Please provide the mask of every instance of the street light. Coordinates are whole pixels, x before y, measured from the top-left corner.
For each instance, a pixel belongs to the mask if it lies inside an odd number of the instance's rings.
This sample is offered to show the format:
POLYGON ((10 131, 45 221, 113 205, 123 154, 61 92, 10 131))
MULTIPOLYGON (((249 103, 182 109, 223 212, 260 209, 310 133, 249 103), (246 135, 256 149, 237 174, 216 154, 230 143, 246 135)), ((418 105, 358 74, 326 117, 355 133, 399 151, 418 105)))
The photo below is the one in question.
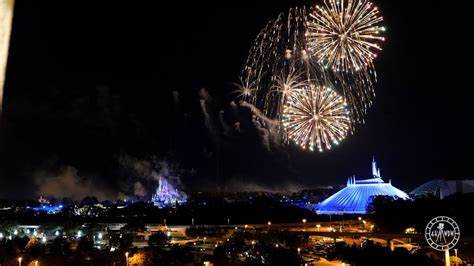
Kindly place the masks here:
POLYGON ((126 266, 128 266, 128 260, 129 252, 125 252, 126 262, 126 266))
POLYGON ((268 221, 267 226, 268 224, 268 229, 270 229, 272 223, 270 222, 272 221, 268 221))
POLYGON ((204 237, 203 239, 204 243, 205 246, 206 243, 206 239, 208 238, 204 237))
POLYGON ((456 260, 455 261, 455 265, 457 266, 458 264, 458 249, 454 249, 455 253, 456 260))
POLYGON ((298 255, 300 255, 301 249, 302 248, 297 248, 298 255))
POLYGON ((37 259, 34 263, 35 263, 35 266, 38 266, 39 263, 37 259))
POLYGON ((316 226, 317 228, 318 233, 319 231, 321 226, 322 225, 318 224, 316 226))
POLYGON ((302 219, 303 224, 304 228, 304 232, 305 230, 305 224, 307 220, 306 219, 302 219))
POLYGON ((251 241, 252 247, 253 249, 256 242, 253 240, 251 241))
POLYGON ((18 258, 19 266, 21 266, 23 258, 21 257, 18 258))

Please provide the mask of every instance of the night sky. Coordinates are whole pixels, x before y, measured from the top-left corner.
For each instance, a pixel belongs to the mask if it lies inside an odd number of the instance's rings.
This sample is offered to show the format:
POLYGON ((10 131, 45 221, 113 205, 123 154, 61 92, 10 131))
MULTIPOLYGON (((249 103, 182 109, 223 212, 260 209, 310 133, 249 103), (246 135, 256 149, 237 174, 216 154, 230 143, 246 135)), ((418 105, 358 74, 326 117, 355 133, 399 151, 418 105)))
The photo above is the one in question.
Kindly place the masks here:
POLYGON ((52 173, 66 167, 75 167, 80 177, 101 187, 126 193, 120 185, 123 174, 119 161, 124 155, 145 160, 153 156, 181 166, 184 185, 188 190, 215 189, 217 185, 235 188, 241 184, 256 185, 274 188, 299 187, 344 183, 350 174, 365 179, 369 174, 372 155, 376 156, 384 178, 400 188, 410 189, 433 178, 472 178, 473 146, 471 126, 472 118, 472 77, 467 68, 472 51, 467 12, 459 3, 435 1, 375 1, 384 17, 387 32, 383 50, 375 63, 378 76, 375 105, 369 110, 365 125, 357 126, 355 133, 333 150, 324 153, 303 151, 291 146, 266 148, 251 122, 249 110, 240 109, 236 115, 228 105, 234 99, 233 91, 254 38, 270 19, 294 6, 313 3, 309 1, 223 1, 218 5, 200 1, 187 2, 175 1, 51 1, 17 0, 14 18, 5 96, 5 107, 1 130, 0 197, 26 198, 38 195, 35 177, 39 173, 52 173), (199 101, 199 92, 204 87, 213 99, 208 108, 215 130, 210 132, 205 124, 199 101), (219 120, 220 110, 231 129, 238 120, 241 124, 241 132, 225 130, 219 120), (179 102, 174 102, 173 91, 179 93, 179 102))

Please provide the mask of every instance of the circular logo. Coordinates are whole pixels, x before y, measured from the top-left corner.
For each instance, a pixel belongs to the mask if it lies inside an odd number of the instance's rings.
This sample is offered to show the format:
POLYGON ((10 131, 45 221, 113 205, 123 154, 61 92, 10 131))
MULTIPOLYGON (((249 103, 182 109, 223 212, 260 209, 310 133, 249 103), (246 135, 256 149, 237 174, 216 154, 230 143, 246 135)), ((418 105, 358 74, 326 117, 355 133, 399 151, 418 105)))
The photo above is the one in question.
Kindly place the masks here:
POLYGON ((438 216, 431 220, 426 227, 425 232, 425 237, 428 243, 432 248, 437 250, 442 251, 453 248, 458 242, 460 238, 460 229, 458 225, 452 218, 445 216, 438 216))

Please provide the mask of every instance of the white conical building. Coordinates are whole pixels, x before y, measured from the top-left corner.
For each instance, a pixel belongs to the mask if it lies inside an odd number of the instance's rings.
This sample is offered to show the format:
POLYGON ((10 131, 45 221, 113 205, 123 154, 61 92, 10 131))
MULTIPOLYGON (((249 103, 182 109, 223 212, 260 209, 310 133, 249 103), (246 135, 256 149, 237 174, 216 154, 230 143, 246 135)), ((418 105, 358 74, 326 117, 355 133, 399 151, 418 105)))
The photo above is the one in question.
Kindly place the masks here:
POLYGON ((354 176, 350 177, 347 182, 347 186, 343 189, 334 194, 319 204, 315 206, 315 208, 318 214, 363 214, 367 212, 367 207, 375 196, 391 196, 395 198, 410 199, 410 197, 403 191, 393 186, 390 180, 388 183, 384 182, 380 174, 380 170, 377 165, 374 157, 372 164, 372 178, 363 180, 356 180, 354 176))

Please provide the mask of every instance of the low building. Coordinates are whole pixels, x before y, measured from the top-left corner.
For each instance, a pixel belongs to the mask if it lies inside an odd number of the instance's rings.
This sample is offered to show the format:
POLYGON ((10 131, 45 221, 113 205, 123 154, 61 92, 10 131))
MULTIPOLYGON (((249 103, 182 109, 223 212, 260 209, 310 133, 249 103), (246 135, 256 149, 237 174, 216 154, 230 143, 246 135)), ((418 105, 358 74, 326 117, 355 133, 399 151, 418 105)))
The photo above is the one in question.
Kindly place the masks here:
POLYGON ((412 197, 433 196, 438 197, 436 198, 442 199, 450 195, 458 193, 464 194, 465 193, 474 193, 474 180, 454 180, 436 179, 425 183, 416 188, 409 193, 412 197))

